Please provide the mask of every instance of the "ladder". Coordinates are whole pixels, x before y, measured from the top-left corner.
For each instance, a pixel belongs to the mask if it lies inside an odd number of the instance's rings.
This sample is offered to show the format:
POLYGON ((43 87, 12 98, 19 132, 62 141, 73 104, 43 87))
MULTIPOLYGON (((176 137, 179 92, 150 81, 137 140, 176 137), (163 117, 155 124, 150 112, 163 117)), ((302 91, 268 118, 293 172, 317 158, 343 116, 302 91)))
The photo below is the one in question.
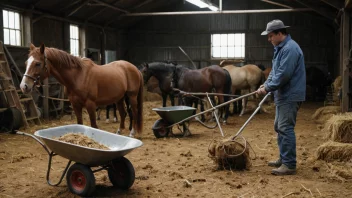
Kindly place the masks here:
POLYGON ((29 127, 28 121, 32 120, 36 124, 41 125, 41 122, 39 118, 39 114, 37 108, 31 95, 24 95, 19 96, 19 94, 22 91, 16 88, 13 82, 11 71, 8 63, 4 49, 3 41, 0 41, 0 112, 6 111, 7 108, 12 107, 17 108, 21 113, 22 120, 25 127, 29 127), (28 107, 25 111, 24 107, 28 107))

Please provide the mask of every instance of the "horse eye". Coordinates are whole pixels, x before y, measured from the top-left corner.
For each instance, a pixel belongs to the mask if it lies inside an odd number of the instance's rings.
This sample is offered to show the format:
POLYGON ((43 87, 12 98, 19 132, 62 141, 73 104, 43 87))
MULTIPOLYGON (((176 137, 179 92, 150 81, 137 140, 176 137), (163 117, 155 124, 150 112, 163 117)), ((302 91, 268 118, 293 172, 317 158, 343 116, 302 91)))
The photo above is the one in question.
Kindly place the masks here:
POLYGON ((41 66, 41 63, 36 63, 37 68, 38 67, 41 66))

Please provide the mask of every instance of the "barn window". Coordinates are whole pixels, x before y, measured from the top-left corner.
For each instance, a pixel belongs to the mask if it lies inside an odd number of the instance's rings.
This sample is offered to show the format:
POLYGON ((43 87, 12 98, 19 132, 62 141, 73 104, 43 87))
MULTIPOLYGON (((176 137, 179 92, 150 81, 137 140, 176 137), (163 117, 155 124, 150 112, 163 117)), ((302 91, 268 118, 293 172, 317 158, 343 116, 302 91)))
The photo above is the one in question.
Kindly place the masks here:
POLYGON ((21 16, 19 13, 7 10, 3 10, 3 22, 4 40, 4 44, 17 46, 21 46, 22 44, 21 20, 21 16))
POLYGON ((79 56, 79 30, 78 26, 74 25, 70 25, 70 50, 71 54, 75 56, 79 56))
POLYGON ((228 58, 241 59, 245 57, 245 34, 243 33, 238 33, 234 34, 212 34, 211 39, 211 54, 212 58, 216 59, 217 58, 228 58))

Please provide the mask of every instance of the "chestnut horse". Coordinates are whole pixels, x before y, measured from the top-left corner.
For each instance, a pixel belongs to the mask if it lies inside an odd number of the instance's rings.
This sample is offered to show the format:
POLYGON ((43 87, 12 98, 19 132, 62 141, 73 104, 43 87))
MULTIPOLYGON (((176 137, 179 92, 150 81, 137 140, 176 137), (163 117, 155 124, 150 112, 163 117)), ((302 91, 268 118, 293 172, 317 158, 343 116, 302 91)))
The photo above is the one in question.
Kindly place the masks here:
MULTIPOLYGON (((250 93, 256 90, 260 85, 260 84, 264 82, 264 75, 261 70, 258 66, 249 64, 250 65, 245 65, 241 67, 239 67, 232 65, 228 65, 224 67, 223 68, 229 72, 231 76, 232 84, 232 92, 234 95, 236 91, 239 90, 249 89, 250 93)), ((244 114, 247 103, 247 98, 242 99, 242 110, 240 114, 241 117, 244 114)), ((257 102, 259 102, 260 101, 256 98, 257 102)))
POLYGON ((46 48, 43 43, 38 49, 31 43, 28 59, 26 62, 26 70, 20 86, 23 93, 27 93, 31 92, 34 85, 38 84, 40 80, 44 80, 50 75, 54 76, 60 83, 66 87, 68 96, 76 115, 78 124, 83 124, 82 115, 82 110, 84 107, 87 109, 92 127, 98 128, 96 121, 96 107, 116 103, 121 117, 120 127, 118 133, 125 128, 124 123, 126 112, 124 106, 124 98, 128 97, 131 105, 133 126, 129 136, 134 136, 135 132, 142 133, 143 115, 143 77, 137 67, 126 61, 117 61, 106 64, 103 68, 87 58, 81 58, 73 56, 61 50, 53 48, 46 48))

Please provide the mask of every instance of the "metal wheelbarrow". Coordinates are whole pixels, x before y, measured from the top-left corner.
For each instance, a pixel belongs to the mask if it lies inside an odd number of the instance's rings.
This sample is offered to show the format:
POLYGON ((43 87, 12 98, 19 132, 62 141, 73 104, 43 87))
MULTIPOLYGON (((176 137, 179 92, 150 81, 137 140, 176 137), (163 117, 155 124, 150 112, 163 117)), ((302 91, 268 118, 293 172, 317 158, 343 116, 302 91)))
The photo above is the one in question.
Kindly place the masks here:
POLYGON ((47 173, 46 178, 49 185, 54 186, 58 186, 62 181, 65 174, 68 187, 72 193, 82 196, 88 196, 95 190, 95 180, 94 173, 103 170, 107 170, 109 179, 114 186, 121 189, 128 189, 133 185, 135 178, 135 173, 134 168, 130 161, 127 158, 123 157, 134 149, 144 145, 140 140, 111 133, 101 130, 82 125, 74 124, 73 125, 69 125, 51 128, 40 130, 35 132, 34 135, 18 131, 15 133, 17 134, 29 136, 31 137, 41 144, 48 154, 49 158, 47 173), (95 141, 108 147, 111 150, 105 150, 86 147, 61 141, 54 139, 68 133, 80 133, 87 136, 95 141), (50 180, 50 173, 52 158, 54 155, 59 155, 69 160, 58 182, 54 185, 50 180), (76 162, 71 166, 70 165, 72 161, 76 162), (100 167, 93 170, 92 167, 100 167))

